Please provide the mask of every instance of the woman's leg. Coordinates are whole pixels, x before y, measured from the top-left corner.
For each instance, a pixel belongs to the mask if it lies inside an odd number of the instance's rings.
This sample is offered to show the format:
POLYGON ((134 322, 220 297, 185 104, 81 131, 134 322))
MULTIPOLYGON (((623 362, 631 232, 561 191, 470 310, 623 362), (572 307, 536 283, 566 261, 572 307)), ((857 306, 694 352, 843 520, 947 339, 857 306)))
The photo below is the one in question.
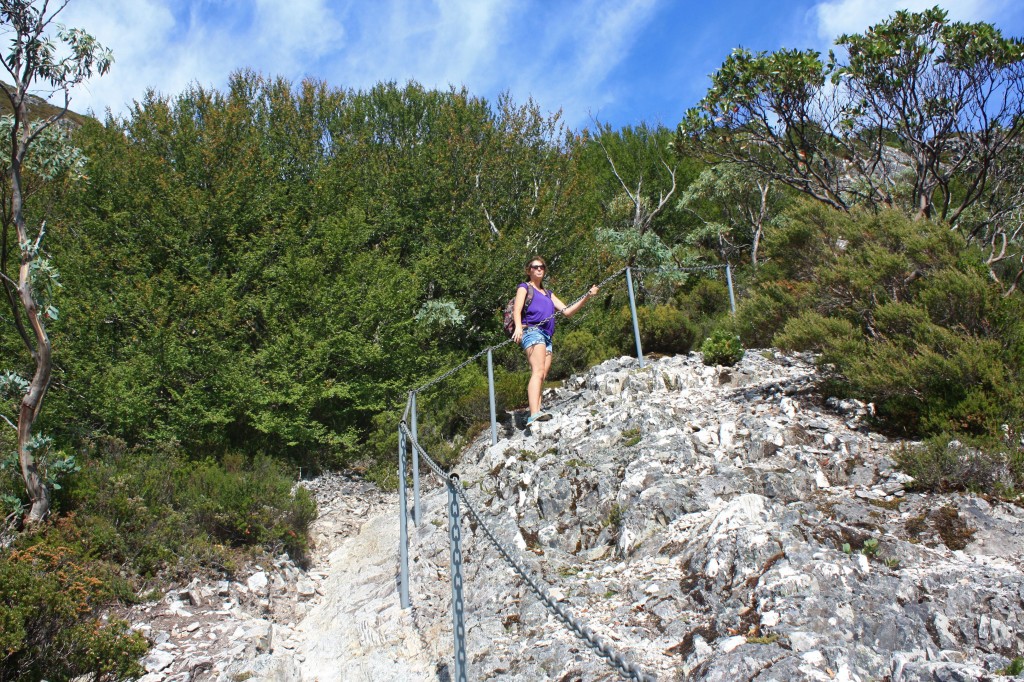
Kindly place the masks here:
POLYGON ((550 355, 547 354, 544 342, 533 345, 526 349, 526 353, 531 370, 531 376, 528 386, 528 397, 530 414, 534 415, 541 411, 541 398, 544 380, 550 365, 550 355))

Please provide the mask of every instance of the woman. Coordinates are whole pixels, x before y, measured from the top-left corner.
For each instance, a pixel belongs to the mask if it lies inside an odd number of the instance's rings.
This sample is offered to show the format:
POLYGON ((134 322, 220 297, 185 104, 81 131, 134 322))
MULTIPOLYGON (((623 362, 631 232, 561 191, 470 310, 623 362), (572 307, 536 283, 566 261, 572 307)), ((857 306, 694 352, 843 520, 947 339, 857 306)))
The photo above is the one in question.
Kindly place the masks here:
POLYGON ((551 415, 542 411, 541 402, 543 383, 551 366, 552 356, 552 338, 555 328, 554 313, 559 310, 567 318, 571 316, 591 297, 599 292, 598 286, 592 286, 584 297, 572 305, 567 306, 551 292, 544 289, 543 281, 547 272, 546 262, 538 255, 528 261, 526 267, 527 281, 519 284, 513 311, 515 330, 512 337, 513 341, 522 345, 531 368, 531 376, 528 386, 528 396, 530 412, 527 424, 551 419, 551 415), (523 308, 530 288, 534 289, 532 299, 524 314, 523 308))

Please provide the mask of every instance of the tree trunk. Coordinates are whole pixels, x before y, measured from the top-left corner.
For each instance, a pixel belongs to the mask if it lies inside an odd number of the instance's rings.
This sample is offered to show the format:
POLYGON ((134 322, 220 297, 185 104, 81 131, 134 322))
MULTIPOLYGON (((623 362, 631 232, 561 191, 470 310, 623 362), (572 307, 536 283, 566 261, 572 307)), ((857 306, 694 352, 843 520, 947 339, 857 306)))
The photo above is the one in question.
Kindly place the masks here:
POLYGON ((19 271, 18 293, 22 306, 32 330, 35 344, 31 350, 35 369, 29 388, 21 402, 17 427, 18 436, 17 449, 21 470, 31 506, 25 521, 29 525, 41 522, 48 515, 51 495, 39 471, 36 459, 29 445, 32 435, 32 428, 37 418, 48 387, 52 369, 52 348, 36 302, 32 295, 31 262, 35 256, 31 251, 31 242, 24 213, 21 167, 28 148, 27 131, 22 131, 23 139, 14 139, 11 167, 11 212, 21 252, 21 263, 19 271))

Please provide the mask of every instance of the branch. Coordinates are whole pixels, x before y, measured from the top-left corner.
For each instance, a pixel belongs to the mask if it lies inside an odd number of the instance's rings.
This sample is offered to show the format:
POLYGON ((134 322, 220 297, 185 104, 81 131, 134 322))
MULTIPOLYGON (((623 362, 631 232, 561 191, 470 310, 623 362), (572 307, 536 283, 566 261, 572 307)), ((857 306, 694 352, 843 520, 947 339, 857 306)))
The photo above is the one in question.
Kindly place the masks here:
POLYGON ((16 431, 17 431, 17 427, 9 418, 2 414, 0 414, 0 418, 10 426, 16 431))
POLYGON ((639 206, 639 198, 633 195, 618 172, 613 159, 605 146, 598 137, 594 138, 602 149, 611 167, 613 174, 635 206, 639 206))

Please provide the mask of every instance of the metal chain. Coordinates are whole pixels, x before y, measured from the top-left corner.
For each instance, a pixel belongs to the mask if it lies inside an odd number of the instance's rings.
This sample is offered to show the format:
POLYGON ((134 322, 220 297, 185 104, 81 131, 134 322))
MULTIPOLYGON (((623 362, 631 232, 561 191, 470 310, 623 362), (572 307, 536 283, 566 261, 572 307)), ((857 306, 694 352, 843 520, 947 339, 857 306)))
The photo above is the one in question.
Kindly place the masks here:
MULTIPOLYGON (((439 376, 431 380, 417 388, 411 389, 415 392, 419 393, 443 381, 486 354, 503 346, 514 342, 510 338, 482 350, 465 361, 439 376)), ((597 285, 599 288, 604 286, 609 281, 621 275, 625 272, 625 267, 607 277, 597 285)), ((538 326, 559 315, 562 315, 562 311, 558 311, 535 325, 538 326)), ((583 300, 587 296, 586 292, 565 307, 570 307, 583 300)))
POLYGON ((470 502, 461 485, 457 474, 451 474, 451 479, 456 483, 454 487, 470 515, 483 530, 486 536, 507 562, 519 575, 548 608, 578 637, 600 656, 606 659, 623 677, 640 682, 656 682, 656 678, 643 672, 639 665, 629 663, 624 657, 612 650, 611 646, 599 637, 588 627, 577 619, 549 595, 547 591, 537 583, 528 571, 498 539, 470 502))
POLYGON ((465 625, 463 593, 463 584, 460 511, 456 487, 458 480, 456 476, 448 481, 449 499, 448 513, 451 559, 450 571, 452 583, 453 622, 455 645, 455 676, 456 682, 467 682, 466 630, 465 625))
POLYGON ((632 270, 636 272, 695 272, 722 269, 728 267, 727 265, 720 264, 716 265, 695 266, 683 267, 633 267, 632 270))
MULTIPOLYGON (((630 664, 619 654, 613 651, 609 645, 593 633, 589 628, 574 617, 548 594, 534 579, 528 571, 498 539, 470 502, 463 489, 458 475, 454 473, 447 473, 435 462, 419 444, 410 438, 409 442, 415 447, 433 472, 450 485, 465 505, 466 509, 509 565, 517 572, 547 607, 575 634, 584 641, 599 655, 611 663, 624 677, 641 682, 656 682, 656 678, 643 672, 637 664, 630 664)), ((408 434, 404 423, 399 427, 408 434)))
POLYGON ((427 453, 419 444, 418 441, 413 439, 407 428, 405 422, 401 422, 400 428, 407 436, 407 442, 411 444, 419 453, 432 471, 444 482, 448 480, 450 476, 449 473, 444 471, 427 453))

